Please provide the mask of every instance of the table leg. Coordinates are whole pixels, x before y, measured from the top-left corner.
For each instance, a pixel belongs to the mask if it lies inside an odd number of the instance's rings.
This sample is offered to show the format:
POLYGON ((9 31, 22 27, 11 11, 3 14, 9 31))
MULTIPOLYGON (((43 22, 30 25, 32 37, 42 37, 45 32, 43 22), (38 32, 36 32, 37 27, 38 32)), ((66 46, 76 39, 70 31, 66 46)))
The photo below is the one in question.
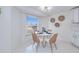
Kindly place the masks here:
POLYGON ((44 39, 46 38, 43 36, 43 41, 42 45, 43 43, 43 48, 47 47, 46 46, 46 43, 44 39))

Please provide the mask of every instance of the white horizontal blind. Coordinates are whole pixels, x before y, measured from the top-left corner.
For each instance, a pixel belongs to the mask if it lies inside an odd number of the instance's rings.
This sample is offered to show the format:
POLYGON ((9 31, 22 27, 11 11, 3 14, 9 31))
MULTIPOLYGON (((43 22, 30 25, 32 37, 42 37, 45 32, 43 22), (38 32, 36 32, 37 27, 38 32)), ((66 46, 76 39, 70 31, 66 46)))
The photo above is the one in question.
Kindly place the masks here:
POLYGON ((73 10, 73 22, 75 23, 79 23, 79 8, 77 8, 73 10))

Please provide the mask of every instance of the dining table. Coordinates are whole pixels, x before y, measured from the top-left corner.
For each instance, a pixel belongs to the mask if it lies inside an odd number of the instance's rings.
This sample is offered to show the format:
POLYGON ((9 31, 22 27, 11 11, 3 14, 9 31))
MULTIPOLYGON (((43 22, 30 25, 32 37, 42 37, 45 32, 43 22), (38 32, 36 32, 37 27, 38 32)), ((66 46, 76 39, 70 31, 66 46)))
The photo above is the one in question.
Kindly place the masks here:
POLYGON ((52 33, 48 33, 44 32, 42 33, 38 33, 37 35, 43 39, 42 42, 43 47, 45 47, 47 42, 46 43, 46 39, 49 39, 52 33))

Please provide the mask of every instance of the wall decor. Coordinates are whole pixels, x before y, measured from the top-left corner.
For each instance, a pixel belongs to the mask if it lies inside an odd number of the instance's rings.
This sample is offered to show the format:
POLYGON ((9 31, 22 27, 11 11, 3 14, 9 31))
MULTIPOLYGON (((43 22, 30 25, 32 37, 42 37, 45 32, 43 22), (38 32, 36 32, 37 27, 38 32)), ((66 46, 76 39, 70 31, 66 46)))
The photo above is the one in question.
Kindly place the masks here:
POLYGON ((64 21, 65 17, 65 16, 62 15, 58 17, 59 22, 60 21, 64 21))
POLYGON ((60 27, 60 25, 57 21, 55 24, 55 27, 60 27))
POLYGON ((56 22, 55 21, 55 18, 51 18, 50 21, 52 23, 56 22))

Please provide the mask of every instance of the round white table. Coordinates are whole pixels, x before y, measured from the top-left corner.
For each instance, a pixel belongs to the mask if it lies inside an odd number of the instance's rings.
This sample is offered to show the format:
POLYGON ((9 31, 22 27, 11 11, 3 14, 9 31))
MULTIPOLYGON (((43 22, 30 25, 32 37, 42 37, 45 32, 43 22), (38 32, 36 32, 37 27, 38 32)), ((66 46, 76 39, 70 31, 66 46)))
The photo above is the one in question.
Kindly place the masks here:
POLYGON ((38 34, 39 37, 42 37, 43 41, 42 39, 43 42, 42 43, 44 48, 46 45, 46 40, 44 39, 50 39, 48 38, 52 35, 51 34, 43 33, 42 34, 38 34))

